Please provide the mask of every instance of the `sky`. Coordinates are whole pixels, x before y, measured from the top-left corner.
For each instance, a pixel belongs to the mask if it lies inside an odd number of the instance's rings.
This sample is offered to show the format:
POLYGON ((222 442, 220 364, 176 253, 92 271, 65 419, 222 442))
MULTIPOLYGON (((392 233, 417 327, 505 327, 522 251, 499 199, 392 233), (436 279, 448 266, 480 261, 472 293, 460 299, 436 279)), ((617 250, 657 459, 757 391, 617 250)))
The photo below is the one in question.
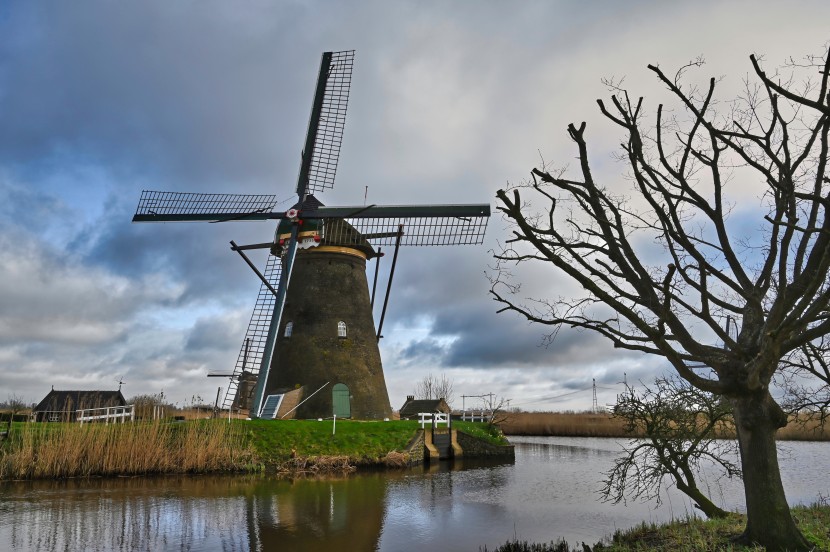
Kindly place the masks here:
MULTIPOLYGON (((610 187, 624 176, 613 155, 621 136, 598 112, 595 99, 611 96, 602 79, 619 80, 652 111, 665 92, 645 66, 655 63, 670 73, 700 55, 707 61, 698 76, 718 78, 727 98, 750 72, 749 54, 756 53, 770 66, 827 49, 829 2, 782 2, 356 1, 253 1, 33 2, 8 0, 0 3, 0 402, 12 394, 34 403, 54 389, 116 389, 121 380, 125 396, 162 392, 173 403, 211 402, 223 380, 205 375, 233 369, 260 282, 228 244, 265 242, 273 235, 273 223, 183 224, 131 224, 141 190, 277 194, 290 208, 321 52, 356 49, 350 101, 335 188, 319 196, 328 205, 384 204, 489 202, 495 211, 497 189, 522 181, 543 160, 566 166, 577 154, 565 131, 568 123, 586 121, 594 168, 610 187)), ((590 409, 595 378, 599 405, 612 404, 623 380, 648 382, 667 368, 661 359, 616 351, 594 334, 563 330, 550 345, 542 340, 549 330, 499 310, 488 294, 493 251, 509 236, 509 225, 495 213, 482 246, 402 249, 380 345, 392 407, 398 409, 424 376, 444 374, 453 382, 457 407, 470 396, 492 393, 528 410, 590 409)), ((570 282, 543 266, 526 274, 529 293, 549 297, 578 292, 570 282)))

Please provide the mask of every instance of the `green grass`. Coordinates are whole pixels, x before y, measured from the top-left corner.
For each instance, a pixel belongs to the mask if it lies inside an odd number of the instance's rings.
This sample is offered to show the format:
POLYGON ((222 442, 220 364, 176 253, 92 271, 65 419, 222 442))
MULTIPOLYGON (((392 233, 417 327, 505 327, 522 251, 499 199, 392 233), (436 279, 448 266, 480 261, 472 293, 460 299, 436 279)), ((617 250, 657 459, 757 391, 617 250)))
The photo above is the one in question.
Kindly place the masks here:
MULTIPOLYGON (((704 551, 727 551, 740 552, 765 550, 761 547, 749 547, 733 544, 730 539, 742 533, 746 522, 745 515, 734 514, 724 519, 703 520, 698 518, 690 518, 663 524, 644 523, 624 531, 617 531, 613 536, 591 547, 594 551, 611 552, 641 552, 658 550, 663 551, 693 552, 704 551)), ((830 504, 824 501, 820 504, 793 507, 792 514, 799 528, 808 539, 816 545, 816 550, 830 550, 830 504)), ((493 552, 566 552, 570 549, 562 540, 548 544, 529 543, 517 540, 512 540, 493 550, 493 552)), ((578 546, 570 550, 581 552, 583 547, 578 546)))
POLYGON ((477 422, 473 422, 453 421, 453 428, 495 445, 510 445, 508 440, 497 426, 488 426, 488 424, 477 422))
MULTIPOLYGON (((742 533, 746 523, 745 515, 734 514, 724 519, 703 520, 698 518, 692 518, 663 525, 643 524, 627 531, 615 533, 609 547, 602 549, 614 552, 621 552, 658 549, 683 551, 714 550, 735 551, 764 550, 760 547, 745 547, 731 543, 731 538, 742 533)), ((806 537, 817 546, 816 550, 830 550, 830 504, 815 504, 811 506, 797 506, 792 509, 792 514, 799 528, 806 537)))
MULTIPOLYGON (((332 436, 332 421, 292 420, 256 420, 245 422, 246 433, 264 464, 278 464, 290 458, 293 450, 300 457, 329 456, 347 456, 356 464, 375 464, 392 451, 402 452, 420 427, 417 421, 402 420, 388 421, 363 421, 339 420, 336 425, 336 432, 332 436)), ((509 444, 497 429, 488 429, 486 423, 454 422, 454 428, 497 445, 509 444)))
POLYGON ((263 462, 267 464, 280 463, 290 458, 293 450, 299 456, 346 456, 358 463, 371 463, 383 458, 389 451, 403 451, 418 427, 418 423, 411 421, 337 421, 335 435, 332 434, 332 421, 290 420, 253 420, 244 422, 247 435, 263 462))

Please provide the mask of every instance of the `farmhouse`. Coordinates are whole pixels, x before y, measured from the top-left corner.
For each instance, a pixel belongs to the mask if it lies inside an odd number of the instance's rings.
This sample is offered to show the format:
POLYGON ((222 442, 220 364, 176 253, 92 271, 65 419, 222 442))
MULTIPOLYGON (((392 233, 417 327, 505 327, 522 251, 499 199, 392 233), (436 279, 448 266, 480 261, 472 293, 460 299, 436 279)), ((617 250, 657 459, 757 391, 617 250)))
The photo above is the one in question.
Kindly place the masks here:
POLYGON ((451 409, 443 398, 435 399, 415 399, 414 395, 408 395, 406 401, 400 409, 400 419, 412 419, 417 418, 419 413, 442 413, 451 414, 451 409))
POLYGON ((120 390, 113 391, 91 390, 81 390, 59 391, 52 389, 32 411, 32 421, 44 422, 65 421, 78 421, 78 410, 89 409, 100 409, 112 407, 125 407, 126 402, 120 390))

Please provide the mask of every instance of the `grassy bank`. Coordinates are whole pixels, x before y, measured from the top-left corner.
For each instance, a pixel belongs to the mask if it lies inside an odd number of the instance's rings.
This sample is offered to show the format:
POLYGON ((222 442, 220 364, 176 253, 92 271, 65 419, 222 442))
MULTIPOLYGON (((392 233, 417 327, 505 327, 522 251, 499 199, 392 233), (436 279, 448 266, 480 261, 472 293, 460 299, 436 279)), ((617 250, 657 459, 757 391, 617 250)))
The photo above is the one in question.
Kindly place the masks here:
MULTIPOLYGON (((625 531, 618 531, 612 536, 590 547, 595 552, 627 552, 656 550, 665 551, 762 551, 763 547, 746 547, 733 544, 730 539, 738 535, 743 531, 746 521, 745 515, 735 514, 725 519, 707 520, 695 518, 658 525, 645 523, 625 531)), ((826 502, 810 506, 800 506, 793 508, 793 516, 800 529, 808 539, 816 545, 816 550, 830 550, 830 506, 826 502)), ((548 543, 530 543, 518 540, 509 541, 491 552, 583 552, 582 543, 575 543, 573 548, 566 541, 561 540, 548 543)), ((482 550, 489 550, 485 546, 482 550)))
MULTIPOLYGON (((398 421, 338 421, 332 434, 333 425, 331 420, 319 422, 312 420, 281 420, 269 421, 257 420, 245 422, 251 442, 263 465, 272 469, 295 469, 299 457, 305 465, 308 459, 312 459, 312 467, 319 458, 337 458, 338 466, 345 458, 353 467, 374 466, 384 466, 395 467, 407 464, 409 459, 403 453, 420 426, 417 421, 402 420, 398 421)), ((502 433, 481 423, 454 422, 454 428, 494 444, 501 445, 508 444, 502 433)))
MULTIPOLYGON (((509 413, 506 421, 500 425, 506 435, 565 436, 584 437, 630 437, 625 433, 623 421, 612 417, 607 413, 539 412, 509 413)), ((830 427, 821 428, 817 421, 803 419, 793 421, 777 432, 777 440, 814 440, 825 441, 830 440, 830 427)), ((725 434, 722 438, 734 438, 734 435, 725 434)), ((641 437, 645 435, 635 435, 641 437)))
MULTIPOLYGON (((413 421, 338 421, 333 434, 333 421, 291 420, 276 421, 203 420, 178 423, 164 422, 140 422, 110 425, 62 423, 15 423, 9 440, 0 443, 0 480, 170 473, 198 473, 252 471, 285 471, 300 472, 341 471, 364 467, 400 467, 410 464, 406 449, 420 425, 413 421)), ((457 428, 494 444, 506 444, 504 437, 497 431, 488 430, 487 425, 458 422, 457 428)))
POLYGON ((401 460, 400 456, 419 427, 417 422, 405 421, 378 422, 372 421, 338 421, 334 427, 331 420, 319 422, 312 420, 254 420, 242 422, 248 438, 262 465, 268 469, 293 469, 298 465, 297 458, 306 465, 315 466, 320 462, 325 462, 321 458, 338 459, 335 464, 340 465, 345 459, 350 466, 382 465, 388 463, 394 465, 401 460))

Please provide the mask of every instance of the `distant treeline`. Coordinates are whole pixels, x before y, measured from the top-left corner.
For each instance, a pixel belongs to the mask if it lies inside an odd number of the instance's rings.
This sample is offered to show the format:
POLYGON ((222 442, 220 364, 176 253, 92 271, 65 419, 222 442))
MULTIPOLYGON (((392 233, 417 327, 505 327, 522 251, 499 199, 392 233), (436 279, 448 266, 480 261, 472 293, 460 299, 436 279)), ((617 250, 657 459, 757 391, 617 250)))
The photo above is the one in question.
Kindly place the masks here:
MULTIPOLYGON (((29 413, 19 413, 13 415, 12 422, 24 422, 29 420, 29 413)), ((0 412, 0 424, 4 423, 8 423, 10 414, 9 412, 0 412)))

